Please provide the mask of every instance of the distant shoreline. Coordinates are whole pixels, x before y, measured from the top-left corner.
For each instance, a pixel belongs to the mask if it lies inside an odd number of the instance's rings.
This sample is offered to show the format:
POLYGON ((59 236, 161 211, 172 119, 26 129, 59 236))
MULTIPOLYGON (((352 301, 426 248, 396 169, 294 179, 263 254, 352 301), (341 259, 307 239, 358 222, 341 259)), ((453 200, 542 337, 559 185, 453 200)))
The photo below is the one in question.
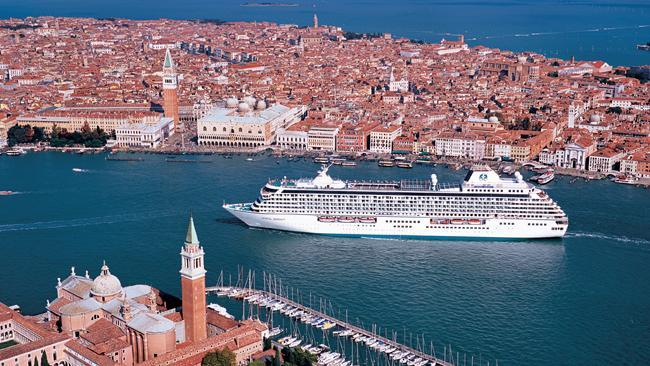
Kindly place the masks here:
POLYGON ((297 3, 276 3, 266 2, 263 2, 259 3, 246 3, 239 5, 242 7, 296 7, 300 5, 297 3))

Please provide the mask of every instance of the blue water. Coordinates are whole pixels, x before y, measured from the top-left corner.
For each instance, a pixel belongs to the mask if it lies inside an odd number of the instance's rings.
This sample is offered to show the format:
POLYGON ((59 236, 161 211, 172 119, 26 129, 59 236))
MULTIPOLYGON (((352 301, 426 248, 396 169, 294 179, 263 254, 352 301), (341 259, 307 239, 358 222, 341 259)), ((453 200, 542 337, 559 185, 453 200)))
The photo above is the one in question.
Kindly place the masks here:
MULTIPOLYGON (((56 277, 65 277, 73 264, 78 274, 88 269, 95 277, 104 258, 123 284, 147 283, 178 295, 180 290, 178 253, 184 238, 188 212, 193 210, 199 237, 205 248, 209 284, 215 283, 221 269, 236 275, 238 266, 274 273, 287 285, 330 299, 335 309, 348 310, 349 318, 403 332, 421 334, 434 342, 438 353, 450 343, 455 351, 479 355, 503 365, 526 365, 616 363, 634 365, 650 364, 650 239, 647 210, 650 204, 650 191, 603 181, 570 183, 570 178, 560 177, 545 187, 570 216, 570 230, 563 240, 525 241, 444 241, 355 239, 247 229, 219 207, 224 202, 254 201, 266 178, 312 176, 319 166, 307 161, 293 162, 266 157, 248 163, 243 155, 228 159, 218 156, 200 157, 212 163, 165 163, 164 156, 144 155, 144 162, 116 162, 104 160, 104 155, 77 155, 57 153, 39 153, 16 157, 0 156, 0 190, 15 190, 23 193, 0 197, 0 234, 1 262, 0 302, 21 305, 26 313, 42 312, 46 299, 55 297, 56 277), (71 171, 75 167, 89 170, 83 174, 71 171)), ((417 166, 410 170, 379 168, 371 162, 354 168, 332 167, 332 175, 344 178, 427 178, 434 170, 443 181, 462 179, 463 171, 417 166)))
POLYGON ((449 38, 462 33, 470 45, 483 45, 518 51, 536 51, 551 57, 572 58, 587 60, 603 59, 613 65, 631 65, 650 64, 650 52, 636 51, 635 44, 650 42, 650 3, 646 0, 574 0, 457 0, 332 0, 309 1, 305 0, 273 1, 299 3, 298 7, 241 7, 246 1, 221 0, 217 1, 199 0, 172 1, 166 0, 114 0, 110 1, 88 0, 0 0, 0 17, 21 17, 43 15, 83 17, 118 17, 142 19, 169 18, 216 18, 225 20, 270 21, 303 25, 311 24, 314 11, 318 14, 320 23, 341 26, 348 30, 360 32, 390 32, 394 35, 437 42, 443 37, 449 38))

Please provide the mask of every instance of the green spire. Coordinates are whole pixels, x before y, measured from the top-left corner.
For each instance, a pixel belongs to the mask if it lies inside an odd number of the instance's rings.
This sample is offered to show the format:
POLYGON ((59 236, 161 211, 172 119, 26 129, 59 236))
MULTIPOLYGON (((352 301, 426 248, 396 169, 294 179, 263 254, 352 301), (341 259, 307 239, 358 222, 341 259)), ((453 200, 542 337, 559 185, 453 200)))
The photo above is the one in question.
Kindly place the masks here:
POLYGON ((189 222, 185 241, 186 244, 194 244, 198 245, 199 243, 198 237, 195 228, 192 215, 190 212, 189 222))
POLYGON ((171 55, 171 53, 169 47, 166 51, 166 53, 163 68, 170 68, 170 69, 174 67, 173 61, 171 55))

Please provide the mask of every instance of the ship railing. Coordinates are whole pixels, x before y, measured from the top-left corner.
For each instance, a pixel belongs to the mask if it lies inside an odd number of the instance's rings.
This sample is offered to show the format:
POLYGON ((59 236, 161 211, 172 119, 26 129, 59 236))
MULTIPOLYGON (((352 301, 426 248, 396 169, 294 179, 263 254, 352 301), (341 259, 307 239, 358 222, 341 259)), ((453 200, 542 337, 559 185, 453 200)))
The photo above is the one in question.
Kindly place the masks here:
POLYGON ((400 188, 403 190, 430 190, 432 185, 430 180, 403 180, 401 181, 400 182, 400 188))
POLYGON ((461 185, 457 183, 438 183, 435 188, 435 190, 439 191, 450 190, 455 190, 460 189, 461 185))

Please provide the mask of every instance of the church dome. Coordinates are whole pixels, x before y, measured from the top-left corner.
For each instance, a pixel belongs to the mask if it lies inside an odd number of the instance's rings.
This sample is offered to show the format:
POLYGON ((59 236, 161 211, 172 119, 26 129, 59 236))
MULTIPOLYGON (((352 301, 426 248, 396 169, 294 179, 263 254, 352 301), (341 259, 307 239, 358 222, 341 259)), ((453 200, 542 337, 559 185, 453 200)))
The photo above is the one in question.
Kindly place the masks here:
POLYGON ((499 122, 498 117, 494 116, 490 116, 492 117, 489 117, 488 121, 491 123, 497 123, 499 122))
POLYGON ((596 114, 592 114, 590 117, 590 123, 595 124, 597 124, 601 122, 601 118, 600 115, 596 114))
POLYGON ((118 294, 122 292, 122 287, 120 282, 118 278, 110 273, 108 266, 104 262, 104 265, 102 266, 100 275, 95 278, 92 285, 91 290, 91 294, 96 297, 104 297, 113 296, 118 294))
POLYGON ((226 100, 226 104, 227 108, 236 108, 238 104, 238 100, 237 99, 233 97, 234 98, 229 98, 226 100))
POLYGON ((240 102, 238 106, 238 111, 242 113, 245 113, 250 111, 250 105, 244 102, 240 102))
POLYGON ((247 104, 251 109, 254 108, 255 104, 256 104, 256 100, 254 97, 250 96, 247 96, 243 98, 243 102, 247 104))

